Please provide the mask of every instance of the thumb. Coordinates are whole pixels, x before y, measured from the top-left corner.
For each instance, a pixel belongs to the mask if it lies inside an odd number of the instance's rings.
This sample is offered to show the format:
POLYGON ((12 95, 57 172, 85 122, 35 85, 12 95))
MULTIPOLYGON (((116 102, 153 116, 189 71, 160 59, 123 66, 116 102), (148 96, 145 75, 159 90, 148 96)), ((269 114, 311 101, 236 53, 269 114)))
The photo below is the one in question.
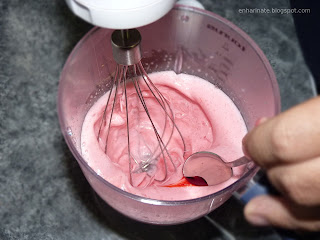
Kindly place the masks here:
POLYGON ((244 212, 246 218, 251 224, 259 226, 266 226, 271 225, 283 228, 292 229, 297 229, 313 231, 320 231, 320 207, 307 207, 299 206, 283 198, 266 195, 264 196, 260 196, 253 199, 246 205, 244 212))

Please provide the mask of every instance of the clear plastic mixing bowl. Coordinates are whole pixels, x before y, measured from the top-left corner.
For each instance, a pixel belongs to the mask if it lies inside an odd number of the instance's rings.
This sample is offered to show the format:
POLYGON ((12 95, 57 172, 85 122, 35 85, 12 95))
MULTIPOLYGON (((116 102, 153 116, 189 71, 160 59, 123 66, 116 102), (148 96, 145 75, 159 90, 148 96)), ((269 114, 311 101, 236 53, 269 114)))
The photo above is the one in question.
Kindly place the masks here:
MULTIPOLYGON (((248 130, 252 129, 257 119, 263 116, 271 117, 280 112, 280 100, 278 86, 272 69, 267 59, 257 45, 240 29, 228 21, 210 12, 182 6, 176 6, 171 12, 157 22, 139 29, 142 36, 142 46, 143 64, 148 73, 156 71, 172 70, 178 73, 184 73, 198 76, 207 80, 222 89, 234 102, 239 109, 246 123, 248 130)), ((68 146, 77 160, 85 176, 92 187, 108 204, 120 212, 134 219, 145 222, 159 224, 176 224, 192 220, 207 214, 225 202, 236 191, 250 180, 257 171, 257 166, 248 166, 244 175, 237 181, 225 189, 210 195, 195 199, 179 201, 163 201, 145 198, 125 192, 109 183, 92 170, 81 156, 80 136, 83 121, 88 110, 97 99, 110 88, 110 76, 114 73, 116 65, 113 60, 110 39, 112 31, 108 29, 94 28, 79 42, 70 55, 62 71, 59 88, 58 106, 60 125, 68 146)))

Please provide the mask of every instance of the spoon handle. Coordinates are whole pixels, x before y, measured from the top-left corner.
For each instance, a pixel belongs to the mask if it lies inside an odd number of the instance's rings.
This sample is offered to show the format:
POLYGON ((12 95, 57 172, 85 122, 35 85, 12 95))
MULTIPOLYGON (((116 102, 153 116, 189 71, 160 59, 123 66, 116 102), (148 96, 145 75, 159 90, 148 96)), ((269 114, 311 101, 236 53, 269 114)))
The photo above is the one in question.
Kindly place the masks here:
POLYGON ((241 157, 231 162, 226 163, 227 166, 233 168, 233 167, 237 167, 248 163, 252 161, 248 159, 248 158, 244 156, 242 157, 241 157))

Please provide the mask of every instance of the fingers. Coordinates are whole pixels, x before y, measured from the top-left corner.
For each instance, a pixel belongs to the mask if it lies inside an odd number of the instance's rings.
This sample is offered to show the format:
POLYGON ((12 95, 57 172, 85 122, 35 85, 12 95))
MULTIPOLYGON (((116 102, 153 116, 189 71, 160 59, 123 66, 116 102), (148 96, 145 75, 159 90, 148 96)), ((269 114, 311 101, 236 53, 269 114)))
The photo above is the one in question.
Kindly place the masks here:
POLYGON ((320 97, 317 97, 295 107, 269 120, 263 122, 246 135, 243 141, 244 153, 257 162, 260 166, 268 168, 279 163, 291 163, 320 156, 320 97))
POLYGON ((245 208, 245 215, 248 221, 256 225, 265 226, 270 224, 276 226, 292 229, 300 229, 316 231, 320 229, 320 180, 319 176, 320 170, 320 97, 317 97, 295 107, 271 119, 263 119, 257 125, 243 140, 244 153, 250 158, 266 169, 269 179, 274 186, 282 193, 283 197, 262 196, 256 198, 249 202, 245 208))
POLYGON ((316 231, 320 230, 320 222, 319 218, 320 212, 320 207, 304 207, 296 205, 289 201, 282 198, 279 198, 266 195, 255 198, 249 202, 246 206, 244 211, 246 219, 252 224, 259 226, 266 226, 271 225, 291 229, 299 229, 312 231, 316 231))
POLYGON ((281 165, 271 168, 267 172, 268 178, 275 188, 279 190, 285 198, 287 198, 291 200, 297 204, 304 206, 313 206, 320 205, 320 176, 319 178, 320 170, 320 157, 314 159, 302 162, 286 165, 281 165))

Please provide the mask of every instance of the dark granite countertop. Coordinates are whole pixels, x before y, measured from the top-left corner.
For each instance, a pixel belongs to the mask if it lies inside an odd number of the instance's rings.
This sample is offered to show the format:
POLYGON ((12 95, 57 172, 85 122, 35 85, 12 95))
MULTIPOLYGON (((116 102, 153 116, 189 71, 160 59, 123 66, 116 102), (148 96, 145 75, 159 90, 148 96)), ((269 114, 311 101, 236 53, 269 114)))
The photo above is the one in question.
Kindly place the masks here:
MULTIPOLYGON (((72 14, 63 0, 1 0, 0 5, 0 150, 0 239, 6 240, 19 239, 171 239, 278 239, 270 229, 251 227, 242 216, 242 205, 235 199, 231 199, 224 205, 209 215, 209 219, 215 219, 224 229, 235 237, 224 234, 213 225, 206 217, 193 222, 176 226, 155 226, 134 222, 104 205, 103 212, 98 206, 103 204, 92 191, 65 143, 59 128, 56 109, 56 99, 59 75, 69 53, 82 36, 92 27, 72 14)), ((313 96, 311 75, 305 65, 295 32, 292 16, 287 14, 240 14, 238 10, 242 8, 289 8, 288 1, 252 0, 236 1, 230 0, 201 0, 206 8, 230 20, 250 35, 265 53, 273 67, 280 85, 283 110, 313 96)))

